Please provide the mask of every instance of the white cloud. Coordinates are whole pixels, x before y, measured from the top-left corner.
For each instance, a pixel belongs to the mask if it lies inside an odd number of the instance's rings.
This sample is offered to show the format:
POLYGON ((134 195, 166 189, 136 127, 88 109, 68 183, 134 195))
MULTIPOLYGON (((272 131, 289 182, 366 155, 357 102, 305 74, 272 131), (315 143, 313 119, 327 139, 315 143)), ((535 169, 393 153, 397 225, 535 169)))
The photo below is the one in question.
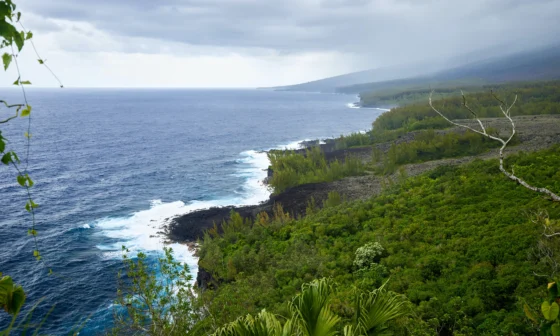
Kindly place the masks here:
MULTIPOLYGON (((480 49, 490 51, 485 55, 470 54, 477 58, 483 58, 495 53, 507 53, 535 45, 557 41, 560 31, 556 22, 560 4, 558 0, 537 0, 529 2, 518 0, 471 1, 447 0, 284 0, 164 0, 158 1, 136 0, 28 0, 21 3, 26 26, 33 30, 37 47, 68 86, 150 86, 191 87, 262 86, 290 84, 372 67, 409 63, 429 59, 444 59, 480 49)), ((30 47, 20 59, 26 70, 30 69, 37 85, 48 86, 52 81, 38 69, 30 47)))

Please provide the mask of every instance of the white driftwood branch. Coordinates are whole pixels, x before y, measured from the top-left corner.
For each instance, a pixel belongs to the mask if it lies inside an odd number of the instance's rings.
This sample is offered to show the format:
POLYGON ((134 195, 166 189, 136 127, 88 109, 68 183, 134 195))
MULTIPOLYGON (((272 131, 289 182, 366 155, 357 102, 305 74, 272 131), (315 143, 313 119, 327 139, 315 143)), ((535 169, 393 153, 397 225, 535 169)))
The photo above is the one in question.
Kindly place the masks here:
POLYGON ((462 91, 463 106, 473 115, 480 126, 481 131, 466 125, 460 124, 449 119, 444 114, 434 107, 432 100, 433 92, 432 90, 429 97, 429 105, 437 114, 453 125, 467 129, 493 140, 500 142, 502 145, 499 151, 499 170, 503 173, 510 179, 533 191, 545 194, 552 198, 552 200, 560 202, 560 197, 546 188, 540 188, 531 185, 515 175, 513 169, 511 173, 504 168, 504 150, 513 138, 516 132, 515 124, 511 116, 511 109, 517 101, 517 94, 513 102, 513 103, 508 106, 504 101, 500 100, 497 96, 492 93, 493 97, 501 104, 499 106, 502 113, 509 121, 511 125, 511 134, 506 140, 489 134, 477 114, 467 105, 466 98, 462 91))

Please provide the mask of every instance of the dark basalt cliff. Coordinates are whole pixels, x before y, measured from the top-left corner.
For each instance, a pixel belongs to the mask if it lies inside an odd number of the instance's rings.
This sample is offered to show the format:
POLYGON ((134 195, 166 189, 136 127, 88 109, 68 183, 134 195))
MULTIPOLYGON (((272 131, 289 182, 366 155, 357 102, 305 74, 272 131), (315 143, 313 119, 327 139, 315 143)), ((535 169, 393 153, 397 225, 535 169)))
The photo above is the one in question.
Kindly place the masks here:
POLYGON ((220 224, 229 217, 232 210, 238 212, 243 218, 253 218, 259 213, 264 211, 272 215, 275 203, 280 203, 285 211, 294 217, 304 215, 308 200, 313 197, 317 204, 321 204, 328 196, 329 192, 335 190, 333 184, 329 183, 316 183, 299 186, 289 189, 278 195, 272 195, 268 201, 258 205, 248 206, 238 206, 218 207, 197 211, 174 218, 171 220, 166 229, 166 233, 171 240, 182 242, 187 241, 195 241, 203 237, 204 231, 213 227, 215 222, 220 229, 220 224))

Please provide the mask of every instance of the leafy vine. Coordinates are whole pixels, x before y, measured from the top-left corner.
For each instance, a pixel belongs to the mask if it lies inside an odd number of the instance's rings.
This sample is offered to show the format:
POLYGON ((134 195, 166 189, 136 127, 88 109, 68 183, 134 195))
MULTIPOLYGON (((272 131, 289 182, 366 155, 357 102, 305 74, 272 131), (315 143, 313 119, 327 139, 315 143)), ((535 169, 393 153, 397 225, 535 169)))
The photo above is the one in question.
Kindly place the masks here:
MULTIPOLYGON (((63 87, 59 79, 47 65, 45 60, 40 57, 32 41, 33 33, 25 29, 21 21, 21 12, 16 11, 16 4, 11 0, 0 0, 0 50, 4 51, 1 56, 3 67, 6 72, 13 63, 17 71, 18 77, 12 84, 21 87, 23 103, 11 104, 4 100, 0 100, 0 125, 5 124, 19 117, 28 118, 27 130, 24 134, 26 140, 24 157, 22 161, 15 150, 6 148, 9 143, 7 138, 3 136, 0 128, 0 162, 4 165, 13 167, 16 172, 16 181, 21 187, 25 188, 26 194, 25 210, 31 215, 31 223, 28 233, 33 239, 34 244, 33 255, 39 262, 42 258, 39 249, 38 244, 35 214, 35 210, 39 205, 33 201, 31 189, 34 185, 34 181, 28 173, 31 138, 31 123, 32 107, 28 101, 25 86, 32 83, 28 80, 22 79, 18 58, 25 44, 29 42, 37 56, 39 64, 44 65, 59 83, 60 87, 63 87), (8 116, 2 116, 8 110, 8 116), (19 30, 16 26, 22 27, 19 30)), ((21 286, 15 285, 9 276, 2 276, 0 272, 0 307, 10 314, 17 315, 25 300, 25 295, 21 286)), ((49 273, 53 272, 49 268, 49 273)))

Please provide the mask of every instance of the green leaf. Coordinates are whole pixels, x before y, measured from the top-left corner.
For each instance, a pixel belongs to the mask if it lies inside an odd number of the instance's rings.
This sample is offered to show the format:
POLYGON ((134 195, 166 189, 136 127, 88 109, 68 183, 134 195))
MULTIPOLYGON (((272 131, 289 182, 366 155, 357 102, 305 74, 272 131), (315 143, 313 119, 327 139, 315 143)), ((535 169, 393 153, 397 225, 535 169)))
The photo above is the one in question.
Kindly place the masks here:
POLYGON ((17 285, 16 284, 12 293, 11 302, 11 313, 13 314, 17 314, 23 305, 25 301, 25 293, 22 287, 17 285))
POLYGON ((31 138, 31 134, 30 134, 27 132, 25 132, 24 135, 27 139, 30 139, 31 138))
POLYGON ((29 229, 31 230, 28 230, 28 235, 36 236, 37 235, 37 231, 33 229, 29 229))
POLYGON ((32 107, 30 105, 26 105, 26 109, 25 107, 21 112, 21 117, 25 117, 29 115, 31 113, 32 107))
POLYGON ((22 35, 23 34, 16 34, 18 33, 14 34, 13 39, 18 49, 18 51, 21 51, 23 47, 24 43, 24 39, 22 35))
POLYGON ((4 20, 0 20, 0 36, 2 36, 3 37, 5 41, 4 45, 8 45, 7 46, 11 45, 11 42, 15 35, 18 35, 18 33, 14 26, 4 20))
POLYGON ((17 181, 20 185, 20 186, 24 187, 25 186, 26 178, 22 175, 18 175, 17 177, 17 181))
POLYGON ((7 165, 11 162, 12 162, 11 152, 7 152, 9 153, 5 153, 0 160, 0 161, 6 165, 7 165))
POLYGON ((0 2, 0 18, 3 18, 10 15, 11 11, 12 11, 10 6, 6 3, 4 2, 0 2))
POLYGON ((3 138, 0 137, 0 153, 4 152, 5 148, 5 141, 4 143, 3 138))
POLYGON ((552 335, 555 336, 560 336, 560 324, 556 323, 551 326, 552 335))
POLYGON ((21 16, 21 12, 17 12, 17 20, 19 23, 21 16))
POLYGON ((33 211, 31 210, 38 207, 39 205, 35 203, 31 200, 30 199, 27 203, 26 201, 25 209, 29 212, 33 211))
POLYGON ((42 59, 38 59, 39 64, 44 64, 44 61, 42 59))
POLYGON ((27 173, 26 176, 25 175, 27 182, 28 186, 31 187, 35 184, 34 183, 33 181, 27 173))
POLYGON ((25 298, 25 294, 21 286, 14 284, 10 276, 5 276, 0 279, 0 298, 0 307, 4 309, 7 313, 13 315, 17 314, 23 305, 25 298))
POLYGON ((2 56, 2 60, 4 65, 4 69, 7 70, 12 60, 12 55, 7 53, 4 53, 2 56))
POLYGON ((552 304, 551 304, 547 301, 546 301, 541 305, 541 309, 546 320, 552 321, 556 319, 557 318, 560 311, 560 308, 556 302, 552 302, 552 304))
POLYGON ((18 79, 12 84, 15 85, 19 85, 20 77, 18 77, 18 79))
POLYGON ((525 314, 529 319, 535 323, 538 323, 538 320, 533 313, 528 305, 526 303, 523 305, 523 309, 525 313, 525 314))
POLYGON ((33 252, 33 256, 37 258, 38 257, 40 257, 40 254, 38 250, 34 250, 33 252))
POLYGON ((28 32, 27 33, 25 39, 28 40, 32 38, 33 37, 33 33, 30 31, 28 32))
POLYGON ((31 85, 32 83, 28 80, 24 81, 19 82, 24 85, 31 85))

